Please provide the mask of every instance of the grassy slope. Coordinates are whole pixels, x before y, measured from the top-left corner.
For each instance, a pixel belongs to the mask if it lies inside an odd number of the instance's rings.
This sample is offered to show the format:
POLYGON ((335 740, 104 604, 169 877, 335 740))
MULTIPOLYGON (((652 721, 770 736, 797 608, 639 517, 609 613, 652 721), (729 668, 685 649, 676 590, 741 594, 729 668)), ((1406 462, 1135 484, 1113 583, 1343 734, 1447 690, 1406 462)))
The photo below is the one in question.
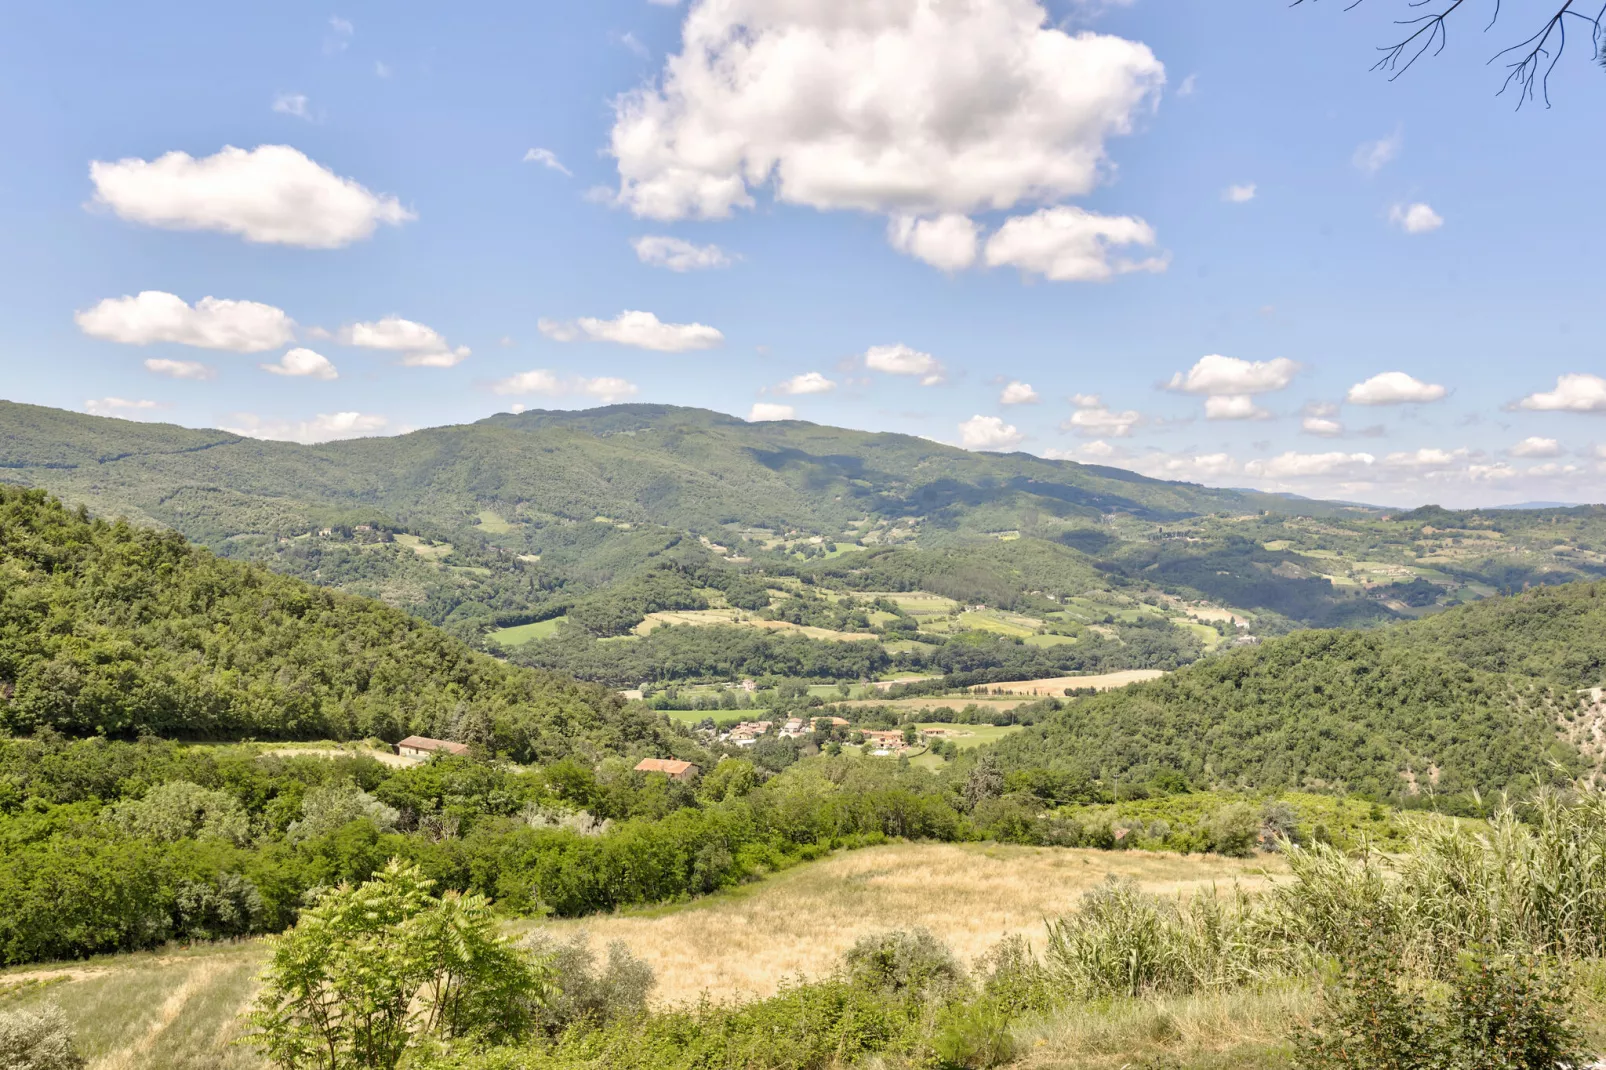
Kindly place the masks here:
MULTIPOLYGON (((1080 893, 1112 873, 1133 878, 1154 891, 1179 892, 1237 880, 1259 884, 1265 862, 1194 856, 977 845, 896 844, 833 855, 742 888, 674 906, 551 925, 561 933, 584 928, 597 949, 618 938, 653 965, 660 982, 653 996, 658 1003, 694 1001, 704 990, 719 999, 770 995, 785 977, 824 974, 836 966, 842 952, 862 934, 922 924, 946 939, 968 963, 1005 936, 1018 932, 1040 942, 1043 918, 1070 908, 1080 893)), ((79 1031, 84 1052, 104 1068, 159 1066, 179 1070, 261 1067, 251 1051, 228 1045, 240 1032, 234 1016, 251 1000, 265 944, 257 940, 185 951, 100 957, 79 965, 0 971, 0 1008, 58 1001, 79 1031), (67 978, 45 987, 3 994, 22 978, 67 978)))

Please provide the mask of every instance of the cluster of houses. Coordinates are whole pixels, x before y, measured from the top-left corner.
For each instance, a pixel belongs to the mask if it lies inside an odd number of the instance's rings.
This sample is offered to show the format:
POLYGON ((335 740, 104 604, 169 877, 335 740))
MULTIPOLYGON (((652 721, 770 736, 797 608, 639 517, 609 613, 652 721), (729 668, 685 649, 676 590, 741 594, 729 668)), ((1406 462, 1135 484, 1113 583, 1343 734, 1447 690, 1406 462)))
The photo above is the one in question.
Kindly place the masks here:
POLYGON ((773 729, 779 738, 801 738, 814 732, 816 721, 826 721, 834 728, 847 728, 851 724, 848 720, 835 716, 816 718, 791 717, 777 727, 775 721, 744 721, 718 737, 719 741, 742 747, 754 745, 773 729))

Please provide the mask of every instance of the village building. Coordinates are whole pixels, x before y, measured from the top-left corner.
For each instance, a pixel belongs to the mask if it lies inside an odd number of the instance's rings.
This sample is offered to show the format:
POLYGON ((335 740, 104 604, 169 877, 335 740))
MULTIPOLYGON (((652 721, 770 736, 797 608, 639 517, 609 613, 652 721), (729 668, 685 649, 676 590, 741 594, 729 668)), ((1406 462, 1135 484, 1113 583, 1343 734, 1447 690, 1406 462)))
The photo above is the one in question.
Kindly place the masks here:
POLYGON ((773 725, 771 721, 759 721, 757 722, 742 722, 730 731, 724 738, 736 746, 750 746, 755 745, 758 739, 770 731, 773 725))
POLYGON ((865 740, 864 748, 867 753, 882 756, 901 753, 909 749, 909 745, 905 741, 901 730, 873 730, 865 729, 863 733, 865 740))
POLYGON ((662 773, 672 780, 680 782, 689 782, 699 774, 699 767, 692 763, 679 760, 648 758, 640 761, 634 769, 639 772, 650 773, 662 773))
POLYGON ((396 753, 401 756, 421 759, 430 757, 436 753, 443 752, 464 757, 470 753, 470 748, 465 744, 419 736, 408 736, 396 745, 396 753))

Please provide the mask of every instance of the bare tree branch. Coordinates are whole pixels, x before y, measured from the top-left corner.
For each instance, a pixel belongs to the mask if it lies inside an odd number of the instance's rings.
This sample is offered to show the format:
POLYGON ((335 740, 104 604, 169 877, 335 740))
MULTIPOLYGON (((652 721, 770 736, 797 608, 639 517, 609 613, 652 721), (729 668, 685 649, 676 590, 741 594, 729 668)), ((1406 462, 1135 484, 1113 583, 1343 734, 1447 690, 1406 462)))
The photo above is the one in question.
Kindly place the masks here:
MULTIPOLYGON (((1569 20, 1581 21, 1589 27, 1594 60, 1606 62, 1606 3, 1592 14, 1575 9, 1581 0, 1566 0, 1547 18, 1539 30, 1526 39, 1496 53, 1489 62, 1506 58, 1507 75, 1498 93, 1517 87, 1517 107, 1538 97, 1549 107, 1548 80, 1566 49, 1569 20)), ((1437 0, 1441 9, 1395 20, 1396 24, 1411 29, 1399 42, 1378 47, 1382 55, 1371 69, 1385 72, 1391 81, 1401 76, 1429 51, 1436 56, 1447 46, 1449 20, 1467 4, 1467 0, 1437 0)), ((1502 15, 1501 0, 1494 0, 1491 17, 1484 30, 1490 30, 1502 15)), ((1407 7, 1414 11, 1427 7, 1433 0, 1406 0, 1407 7)), ((1351 0, 1343 10, 1352 10, 1364 0, 1351 0)), ((1307 0, 1291 0, 1290 6, 1298 6, 1307 0)))

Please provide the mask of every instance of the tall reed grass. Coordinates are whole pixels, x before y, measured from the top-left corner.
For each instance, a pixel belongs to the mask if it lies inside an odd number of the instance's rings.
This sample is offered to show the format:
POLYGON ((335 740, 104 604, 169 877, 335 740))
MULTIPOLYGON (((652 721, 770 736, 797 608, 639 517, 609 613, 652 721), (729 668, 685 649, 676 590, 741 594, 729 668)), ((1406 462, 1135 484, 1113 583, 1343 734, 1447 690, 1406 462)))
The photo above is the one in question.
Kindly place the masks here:
POLYGON ((1113 882, 1085 894, 1077 911, 1050 922, 1045 964, 1069 993, 1082 997, 1190 994, 1235 988, 1280 977, 1307 974, 1323 959, 1345 955, 1360 947, 1385 948, 1407 969, 1427 977, 1449 977, 1469 954, 1549 957, 1569 964, 1606 958, 1606 793, 1586 787, 1567 794, 1544 792, 1522 813, 1506 799, 1483 830, 1444 824, 1418 824, 1410 850, 1390 856, 1367 848, 1350 856, 1326 844, 1282 845, 1293 878, 1261 894, 1207 892, 1170 900, 1143 892, 1129 882, 1113 882))

